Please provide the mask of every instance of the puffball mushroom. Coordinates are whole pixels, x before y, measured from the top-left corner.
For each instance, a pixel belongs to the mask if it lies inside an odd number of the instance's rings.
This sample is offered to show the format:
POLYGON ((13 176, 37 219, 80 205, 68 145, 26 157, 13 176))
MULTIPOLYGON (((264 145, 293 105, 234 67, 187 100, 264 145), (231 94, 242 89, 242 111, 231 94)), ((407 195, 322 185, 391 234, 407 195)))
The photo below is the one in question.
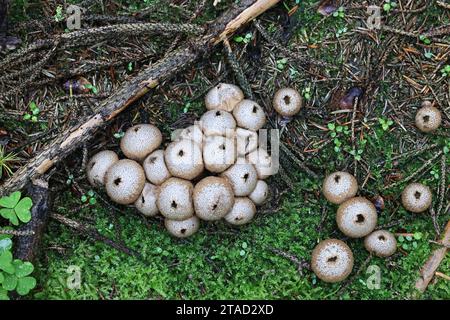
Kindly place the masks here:
POLYGON ((244 99, 244 95, 242 91, 238 86, 231 84, 224 83, 220 83, 210 90, 205 97, 205 101, 206 109, 211 110, 216 110, 214 109, 223 110, 229 112, 233 111, 233 110, 237 103, 238 103, 244 99))
POLYGON ((397 246, 397 242, 394 235, 390 232, 385 230, 379 230, 373 232, 365 238, 364 243, 366 250, 380 257, 388 257, 392 255, 396 252, 397 246))
POLYGON ((223 172, 233 164, 235 163, 236 157, 236 151, 235 140, 233 139, 221 136, 208 136, 205 138, 205 142, 203 146, 203 155, 204 165, 207 170, 211 172, 218 173, 223 172))
POLYGON ((236 142, 236 148, 238 156, 244 156, 257 149, 258 145, 258 135, 256 132, 238 127, 236 130, 235 134, 236 142))
POLYGON ((135 202, 134 204, 137 210, 141 212, 145 216, 149 217, 154 216, 158 213, 158 208, 156 203, 159 193, 159 188, 154 185, 146 182, 144 188, 141 194, 135 202))
POLYGON ((352 251, 343 241, 335 239, 328 239, 320 242, 314 249, 312 253, 311 268, 318 278, 325 282, 332 283, 340 282, 348 277, 353 268, 354 260, 352 251))
POLYGON ((188 237, 192 235, 198 231, 200 225, 200 221, 195 215, 187 219, 178 221, 177 220, 165 219, 165 226, 169 233, 174 236, 180 238, 184 238, 188 237))
POLYGON ((146 157, 143 163, 143 167, 147 178, 150 182, 156 185, 160 185, 169 178, 172 177, 165 163, 164 156, 164 150, 156 150, 146 157))
POLYGON ((233 225, 242 225, 246 224, 252 220, 256 213, 256 208, 254 203, 247 197, 236 197, 232 209, 228 212, 224 218, 227 222, 233 225))
POLYGON ((437 108, 433 107, 429 101, 425 101, 422 106, 418 111, 415 117, 415 124, 419 130, 426 133, 434 131, 441 125, 442 119, 441 112, 437 108))
POLYGON ((127 159, 122 159, 113 164, 106 173, 105 178, 105 186, 107 194, 114 202, 125 205, 134 203, 140 195, 145 185, 145 173, 140 164, 133 160, 127 159))
POLYGON ((120 147, 125 156, 130 159, 138 161, 141 161, 145 159, 145 157, 155 150, 161 145, 162 141, 162 135, 160 131, 156 126, 149 124, 140 124, 132 127, 127 130, 120 143, 120 147))
POLYGON ((377 212, 375 206, 368 199, 361 197, 356 197, 347 200, 340 205, 337 211, 336 218, 338 228, 347 236, 353 238, 358 238, 366 236, 375 229, 377 222, 377 212))
POLYGON ((105 150, 99 152, 92 157, 87 164, 86 169, 87 178, 90 184, 95 187, 99 186, 103 186, 105 182, 105 176, 108 169, 115 163, 120 160, 115 152, 109 150, 105 150))
POLYGON ((216 135, 229 136, 230 134, 234 134, 234 130, 236 129, 236 122, 232 114, 226 111, 220 110, 210 110, 203 114, 201 118, 200 117, 200 122, 204 135, 216 135))
POLYGON ((277 113, 285 117, 291 117, 299 112, 302 106, 302 98, 298 91, 292 88, 282 88, 277 91, 274 96, 273 101, 273 106, 277 113))
POLYGON ((249 197, 255 204, 256 205, 262 205, 266 200, 269 194, 269 188, 266 182, 262 180, 258 180, 255 189, 250 193, 249 197))
POLYGON ((239 127, 254 131, 258 131, 260 129, 265 125, 266 121, 266 116, 261 106, 254 101, 245 99, 237 104, 233 111, 233 115, 239 127))
POLYGON ((247 160, 252 164, 254 165, 258 175, 258 179, 265 179, 270 176, 274 174, 274 163, 273 165, 271 156, 267 153, 267 151, 261 148, 258 148, 258 149, 252 152, 247 156, 247 160))
POLYGON ((201 146, 203 142, 203 133, 201 127, 197 123, 186 128, 179 130, 175 130, 174 132, 174 136, 172 137, 172 141, 174 141, 184 139, 191 140, 195 142, 201 146))
POLYGON ((200 219, 210 221, 219 220, 225 216, 231 209, 234 203, 234 196, 232 188, 229 182, 223 178, 212 176, 208 176, 197 183, 193 192, 193 199, 195 211, 196 214, 200 219))
POLYGON ((236 196, 246 196, 250 194, 255 188, 257 183, 258 177, 255 168, 252 164, 246 163, 236 163, 220 175, 229 181, 232 187, 233 191, 236 196))
POLYGON ((336 204, 340 204, 346 200, 351 198, 355 196, 357 192, 358 188, 358 184, 356 179, 354 176, 347 172, 338 171, 331 174, 326 177, 323 183, 323 193, 326 199, 332 203, 336 204))
POLYGON ((404 189, 401 195, 402 203, 405 209, 415 213, 419 213, 423 212, 429 208, 431 204, 432 200, 432 193, 429 187, 419 183, 411 183, 404 189))
POLYGON ((179 221, 187 219, 193 216, 194 212, 193 204, 192 200, 193 186, 190 181, 172 177, 163 183, 160 187, 160 192, 157 201, 157 205, 159 210, 163 216, 169 219, 179 221))
POLYGON ((197 177, 204 170, 204 166, 202 156, 202 152, 198 144, 190 140, 183 139, 181 140, 172 142, 167 147, 164 154, 165 163, 169 171, 173 176, 188 180, 191 180, 197 177))

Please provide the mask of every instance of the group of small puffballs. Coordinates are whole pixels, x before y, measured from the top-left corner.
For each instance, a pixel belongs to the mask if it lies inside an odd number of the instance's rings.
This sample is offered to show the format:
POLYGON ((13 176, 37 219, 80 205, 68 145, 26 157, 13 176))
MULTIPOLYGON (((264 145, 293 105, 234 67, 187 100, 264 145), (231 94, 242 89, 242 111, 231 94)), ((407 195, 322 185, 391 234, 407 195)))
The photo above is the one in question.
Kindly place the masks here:
MULTIPOLYGON (((334 172, 326 177, 323 183, 323 194, 329 202, 339 205, 336 216, 337 226, 342 233, 351 238, 360 238, 365 237, 364 243, 365 249, 379 257, 388 257, 394 254, 397 248, 397 243, 394 235, 386 230, 374 230, 377 224, 377 211, 372 202, 363 197, 355 197, 358 190, 358 184, 354 176, 346 172, 334 172)), ((323 281, 332 283, 342 281, 351 273, 353 266, 353 253, 347 244, 340 240, 334 239, 327 239, 319 243, 314 249, 312 255, 311 267, 314 273, 323 281)), ((427 186, 417 183, 410 183, 403 191, 401 197, 403 206, 409 211, 417 213, 423 212, 430 207, 432 200, 431 190, 427 186)))
MULTIPOLYGON (((176 237, 184 238, 192 235, 199 229, 200 220, 211 221, 223 219, 232 225, 242 225, 251 221, 256 213, 256 206, 262 205, 269 196, 269 188, 264 179, 273 174, 272 159, 259 142, 258 131, 266 124, 266 114, 258 103, 244 98, 241 88, 231 84, 220 83, 209 91, 205 98, 206 111, 195 124, 175 133, 165 150, 160 149, 163 139, 162 133, 156 126, 149 124, 139 124, 128 129, 121 140, 120 148, 127 159, 120 160, 115 152, 108 150, 102 151, 94 155, 87 164, 87 178, 94 187, 104 186, 108 195, 114 202, 125 205, 133 205, 145 216, 154 216, 161 212, 165 219, 165 226, 169 233, 176 237)), ((285 88, 280 90, 274 95, 273 108, 284 117, 291 117, 301 109, 301 96, 295 89, 285 88)))

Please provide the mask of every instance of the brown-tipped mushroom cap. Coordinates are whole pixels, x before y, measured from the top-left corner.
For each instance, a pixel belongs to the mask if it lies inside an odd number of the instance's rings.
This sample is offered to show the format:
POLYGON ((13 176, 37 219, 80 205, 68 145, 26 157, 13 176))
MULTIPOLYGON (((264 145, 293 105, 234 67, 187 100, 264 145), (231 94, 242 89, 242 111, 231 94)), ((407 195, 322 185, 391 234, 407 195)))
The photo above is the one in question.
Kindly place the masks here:
POLYGON ((137 161, 141 161, 145 159, 145 157, 155 150, 161 145, 162 141, 162 135, 160 131, 156 126, 149 124, 140 124, 132 127, 127 130, 120 143, 120 147, 122 151, 127 158, 132 159, 137 161))
POLYGON ((239 127, 254 131, 258 131, 260 129, 265 125, 266 121, 266 116, 261 106, 255 102, 251 100, 245 100, 240 101, 236 106, 233 111, 233 116, 234 116, 239 127))
POLYGON ((326 199, 332 203, 336 204, 340 204, 346 200, 351 198, 355 196, 357 192, 358 188, 358 184, 356 178, 348 172, 337 171, 329 175, 324 179, 323 186, 323 193, 326 199))
POLYGON ((191 217, 194 213, 192 198, 193 186, 190 181, 172 177, 165 181, 160 187, 160 191, 157 203, 158 208, 162 215, 167 218, 173 220, 184 220, 191 217))
POLYGON ((247 157, 248 162, 254 165, 258 175, 258 179, 265 179, 274 174, 276 170, 276 164, 272 162, 272 158, 267 151, 259 147, 258 149, 250 153, 247 157))
POLYGON ((121 204, 131 204, 135 202, 143 190, 145 183, 145 173, 140 164, 133 160, 125 159, 118 161, 109 168, 105 176, 105 186, 108 196, 115 202, 121 204))
POLYGON ((156 150, 146 157, 143 163, 143 167, 147 178, 150 182, 156 185, 160 185, 169 178, 172 177, 165 163, 164 156, 164 150, 156 150))
POLYGON ((200 122, 204 135, 217 135, 228 136, 233 133, 236 128, 236 122, 232 114, 228 112, 221 110, 210 110, 203 114, 200 120, 200 122))
POLYGON ((431 132, 437 129, 441 125, 442 119, 441 112, 436 108, 430 105, 432 103, 424 103, 421 107, 416 114, 415 121, 416 127, 421 131, 426 133, 431 132))
POLYGON ((415 213, 419 213, 423 212, 429 208, 432 202, 432 193, 429 187, 419 183, 411 183, 404 189, 401 195, 402 203, 405 209, 415 213))
POLYGON ((380 257, 388 257, 392 255, 396 252, 397 246, 397 242, 394 235, 390 232, 385 230, 379 230, 373 232, 365 238, 364 243, 366 250, 380 257))
POLYGON ((210 172, 219 173, 224 171, 228 168, 235 163, 236 157, 236 147, 234 139, 221 136, 207 136, 204 143, 203 148, 203 159, 205 168, 210 172))
POLYGON ((249 223, 253 218, 256 213, 256 209, 255 205, 249 198, 245 197, 237 197, 232 208, 226 215, 224 218, 227 222, 233 225, 243 225, 249 223))
POLYGON ((377 225, 377 212, 375 206, 368 199, 361 197, 356 197, 347 200, 339 206, 336 216, 336 219, 338 227, 346 236, 353 238, 358 238, 363 237, 371 233, 377 225))
POLYGON ((236 141, 236 145, 237 155, 240 156, 245 156, 251 152, 255 151, 257 149, 258 145, 258 133, 253 131, 241 128, 237 128, 235 133, 236 141))
POLYGON ((198 231, 200 224, 200 220, 195 216, 193 216, 184 220, 178 221, 165 218, 165 226, 169 233, 174 236, 180 238, 184 238, 188 237, 192 235, 198 231))
POLYGON ((188 180, 191 180, 195 178, 203 172, 204 168, 201 149, 199 145, 193 141, 184 139, 170 143, 166 148, 164 157, 166 165, 169 171, 173 176, 188 180))
POLYGON ((325 282, 333 283, 342 281, 348 277, 353 268, 354 261, 351 249, 343 241, 335 239, 328 239, 320 242, 314 249, 312 253, 311 268, 318 278, 325 282))
POLYGON ((234 194, 237 196, 247 196, 255 189, 257 182, 258 178, 257 173, 253 165, 244 163, 240 164, 236 163, 220 175, 229 181, 233 189, 234 194))
POLYGON ((269 188, 266 182, 262 180, 258 180, 255 188, 249 196, 250 200, 252 200, 257 206, 261 205, 267 200, 269 193, 269 188))
POLYGON ((198 182, 194 188, 193 197, 194 206, 196 215, 201 219, 209 221, 219 220, 227 214, 234 204, 234 196, 232 188, 229 182, 224 178, 209 176, 198 182))
POLYGON ((273 106, 277 113, 281 115, 286 117, 290 117, 298 113, 302 106, 302 98, 298 91, 292 88, 282 88, 275 93, 273 100, 273 106))
POLYGON ((206 109, 211 110, 217 109, 222 110, 229 112, 233 111, 233 110, 237 103, 238 103, 244 99, 244 95, 241 89, 235 85, 231 84, 224 83, 220 83, 210 90, 205 97, 205 101, 206 109))
POLYGON ((144 188, 141 194, 135 202, 134 204, 137 210, 141 212, 145 216, 149 217, 154 216, 158 213, 158 208, 156 203, 159 193, 159 188, 154 185, 146 182, 144 188))
POLYGON ((91 185, 95 187, 99 186, 103 186, 105 182, 105 176, 108 169, 115 163, 120 160, 115 152, 109 150, 105 150, 99 152, 92 157, 87 164, 86 168, 86 172, 88 180, 91 185))

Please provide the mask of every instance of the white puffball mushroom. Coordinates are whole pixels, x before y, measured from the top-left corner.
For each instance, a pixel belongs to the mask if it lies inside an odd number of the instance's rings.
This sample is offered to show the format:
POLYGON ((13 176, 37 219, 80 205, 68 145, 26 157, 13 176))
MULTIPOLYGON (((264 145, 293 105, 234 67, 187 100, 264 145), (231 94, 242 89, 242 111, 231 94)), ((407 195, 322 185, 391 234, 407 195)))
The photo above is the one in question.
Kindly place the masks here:
POLYGON ((427 101, 424 101, 421 108, 417 112, 415 118, 415 123, 417 128, 421 131, 426 133, 435 131, 436 129, 440 127, 442 121, 442 117, 441 112, 437 108, 432 106, 431 102, 427 101))
POLYGON ((356 178, 348 172, 338 171, 327 176, 324 180, 323 184, 322 191, 326 199, 330 202, 334 204, 340 204, 345 201, 355 196, 358 190, 358 184, 356 178))
POLYGON ((185 238, 191 236, 199 230, 200 224, 198 217, 194 216, 187 219, 178 221, 165 218, 165 226, 169 233, 174 236, 180 238, 185 238))
POLYGON ((134 203, 140 195, 145 185, 145 173, 140 164, 133 160, 127 159, 123 159, 118 161, 109 168, 105 176, 105 186, 107 194, 114 202, 125 205, 134 203))
POLYGON ((256 213, 256 208, 254 203, 247 197, 237 197, 231 210, 228 212, 224 218, 227 222, 233 225, 243 225, 248 223, 252 220, 256 213))
POLYGON ((261 180, 258 180, 255 188, 252 192, 248 197, 258 206, 262 205, 267 199, 269 194, 269 189, 268 185, 265 181, 261 180))
POLYGON ((209 171, 215 173, 219 173, 224 171, 228 168, 235 163, 236 157, 236 148, 234 139, 221 136, 207 136, 204 143, 203 148, 203 159, 205 168, 209 171))
POLYGON ((141 161, 145 159, 145 157, 155 150, 161 145, 162 141, 162 135, 160 131, 156 126, 149 124, 138 124, 128 129, 125 133, 120 143, 120 147, 125 156, 130 159, 138 161, 141 161))
POLYGON ((184 220, 193 216, 194 212, 192 198, 193 186, 190 181, 172 177, 165 181, 160 187, 160 192, 157 201, 157 205, 160 212, 166 218, 173 220, 184 220))
POLYGON ((220 110, 210 110, 203 114, 201 118, 200 117, 200 122, 204 135, 216 135, 229 136, 230 134, 234 134, 234 130, 236 129, 236 122, 232 114, 226 111, 220 110))
POLYGON ((292 88, 282 88, 277 91, 274 96, 273 101, 273 106, 277 113, 285 117, 291 117, 298 113, 302 106, 302 98, 299 92, 292 88))
POLYGON ((397 242, 395 236, 391 232, 384 230, 379 230, 373 232, 365 238, 364 243, 366 250, 374 254, 379 257, 388 257, 392 255, 396 252, 397 246, 397 242))
POLYGON ((257 149, 258 145, 258 135, 256 132, 238 127, 236 130, 235 134, 236 140, 236 147, 238 156, 245 156, 251 152, 252 152, 257 149))
POLYGON ((223 110, 229 112, 233 111, 233 110, 237 103, 238 103, 244 99, 244 95, 242 91, 238 86, 231 84, 223 83, 219 83, 207 93, 205 97, 205 101, 206 109, 211 110, 216 110, 214 109, 223 110))
POLYGON ((135 202, 134 204, 137 210, 145 216, 149 217, 157 215, 158 211, 159 211, 156 203, 159 193, 159 188, 154 185, 146 182, 144 188, 141 194, 135 202))
POLYGON ((232 188, 229 182, 223 178, 212 176, 208 176, 197 183, 193 192, 193 199, 195 211, 196 214, 200 219, 208 221, 219 220, 227 214, 234 204, 234 196, 232 188))
POLYGON ((233 189, 234 194, 237 196, 247 196, 255 189, 257 182, 258 178, 257 173, 253 165, 248 163, 236 163, 220 175, 229 181, 233 189))
POLYGON ((275 169, 274 167, 274 163, 272 163, 272 159, 271 157, 267 152, 267 151, 261 148, 258 148, 258 149, 252 152, 247 156, 247 160, 252 164, 254 165, 258 175, 259 180, 260 179, 265 179, 274 174, 275 169))
POLYGON ((419 183, 411 183, 402 191, 401 197, 402 203, 405 209, 411 212, 415 213, 419 213, 423 212, 428 209, 431 205, 432 201, 432 193, 429 187, 419 183))
POLYGON ((254 101, 245 99, 240 102, 236 106, 233 111, 233 116, 234 116, 239 127, 254 131, 258 131, 260 129, 265 125, 266 121, 266 116, 261 106, 254 101))
POLYGON ((191 140, 195 142, 199 145, 201 146, 203 142, 203 138, 204 139, 202 130, 199 124, 195 124, 183 129, 181 129, 175 130, 173 135, 172 137, 172 141, 183 140, 181 139, 191 140))
POLYGON ((375 206, 368 199, 361 197, 356 197, 345 201, 338 208, 336 216, 336 221, 339 229, 347 236, 353 238, 358 238, 363 237, 371 233, 375 229, 377 222, 377 212, 375 206))
POLYGON ((90 159, 86 166, 86 172, 87 178, 90 184, 95 187, 103 186, 105 182, 105 176, 108 169, 115 163, 120 160, 115 152, 109 150, 105 150, 97 153, 90 159))
POLYGON ((188 180, 191 180, 195 178, 203 172, 204 168, 201 149, 199 145, 193 141, 184 139, 177 141, 171 142, 167 147, 165 151, 164 157, 166 165, 169 171, 173 176, 188 180))
POLYGON ((165 163, 164 156, 164 150, 156 150, 146 157, 143 163, 143 167, 147 178, 150 182, 156 185, 160 185, 169 178, 172 177, 165 163))

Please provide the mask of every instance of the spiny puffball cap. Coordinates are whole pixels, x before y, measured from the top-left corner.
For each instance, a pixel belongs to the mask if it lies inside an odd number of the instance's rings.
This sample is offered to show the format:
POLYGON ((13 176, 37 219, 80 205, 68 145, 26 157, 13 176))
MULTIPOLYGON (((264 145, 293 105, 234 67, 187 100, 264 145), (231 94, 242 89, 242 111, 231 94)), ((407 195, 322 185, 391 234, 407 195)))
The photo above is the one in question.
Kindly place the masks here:
POLYGON ((356 197, 347 200, 339 206, 336 216, 336 219, 338 227, 346 236, 353 238, 358 238, 366 236, 373 231, 377 223, 377 212, 375 206, 368 199, 361 197, 356 197))
POLYGON ((245 99, 240 102, 236 106, 233 111, 233 116, 234 116, 239 127, 254 131, 258 131, 260 129, 265 125, 266 121, 266 116, 261 106, 254 101, 245 99))
POLYGON ((145 173, 140 164, 133 160, 127 159, 122 159, 113 164, 108 170, 105 177, 105 186, 108 196, 115 202, 121 204, 130 204, 135 202, 140 195, 145 185, 145 173))
POLYGON ((249 196, 250 200, 252 200, 257 206, 261 205, 267 200, 269 193, 269 188, 266 182, 262 180, 258 180, 255 188, 249 196))
POLYGON ((178 221, 165 218, 165 226, 169 233, 174 236, 180 238, 184 238, 188 237, 192 235, 198 231, 200 225, 200 221, 195 215, 187 219, 178 221))
POLYGON ((441 113, 438 108, 433 107, 430 102, 430 104, 425 104, 420 108, 416 114, 415 119, 415 123, 417 128, 421 131, 426 133, 431 132, 435 130, 440 126, 442 121, 442 117, 441 113))
POLYGON ((220 110, 210 110, 203 114, 200 119, 200 123, 204 134, 207 135, 220 135, 224 136, 230 134, 228 133, 233 132, 236 128, 236 122, 232 114, 226 111, 220 110))
POLYGON ((160 185, 169 178, 172 177, 165 163, 164 156, 164 150, 156 150, 146 157, 143 163, 143 167, 147 178, 150 182, 156 185, 160 185))
POLYGON ((193 186, 190 181, 172 177, 165 181, 160 187, 160 192, 157 201, 157 205, 162 215, 171 220, 184 220, 191 217, 194 213, 192 198, 193 186))
POLYGON ((299 112, 302 106, 302 98, 298 91, 292 88, 282 88, 277 91, 274 96, 273 101, 273 106, 276 111, 281 115, 287 117, 293 116, 299 112))
POLYGON ((219 220, 225 216, 231 209, 234 203, 234 196, 232 188, 229 182, 223 178, 212 176, 208 176, 197 183, 193 192, 193 201, 196 215, 201 219, 209 221, 219 220))
POLYGON ((141 194, 135 202, 134 204, 137 210, 141 212, 145 216, 149 217, 154 216, 158 213, 158 208, 156 203, 159 193, 159 188, 154 185, 146 182, 144 188, 141 194))
POLYGON ((395 236, 391 232, 384 230, 378 230, 373 232, 365 238, 364 243, 366 250, 380 257, 388 257, 392 255, 396 252, 397 246, 397 242, 395 236))
POLYGON ((325 282, 333 283, 342 281, 349 276, 353 268, 354 260, 352 251, 343 241, 335 239, 328 239, 320 242, 313 250, 312 255, 311 268, 318 278, 325 282))
POLYGON ((260 179, 265 179, 274 174, 274 164, 272 163, 272 159, 271 157, 265 149, 259 148, 258 149, 250 153, 247 157, 247 159, 250 163, 254 165, 258 175, 259 180, 260 179))
POLYGON ((236 143, 237 155, 242 156, 244 156, 257 149, 258 145, 258 134, 257 132, 237 127, 235 133, 236 143))
POLYGON ((326 177, 323 183, 323 193, 326 199, 332 203, 336 204, 340 204, 346 200, 351 198, 355 196, 357 192, 358 188, 358 184, 356 179, 354 176, 347 172, 338 171, 331 174, 326 177))
POLYGON ((403 206, 407 210, 415 213, 419 213, 423 212, 429 208, 432 202, 432 193, 429 187, 419 183, 410 183, 403 191, 401 197, 403 206))
POLYGON ((172 142, 167 147, 164 156, 166 165, 169 171, 173 176, 188 180, 191 180, 195 178, 203 172, 204 168, 201 149, 199 145, 193 141, 184 139, 172 142))
POLYGON ((186 128, 179 130, 175 130, 174 133, 175 134, 172 138, 172 141, 180 140, 185 139, 195 141, 197 144, 202 145, 204 139, 202 130, 199 124, 195 124, 190 126, 186 128))
POLYGON ((256 208, 254 203, 247 197, 237 197, 232 208, 226 215, 224 219, 229 223, 233 225, 242 225, 246 224, 252 220, 256 213, 256 208))
POLYGON ((255 188, 257 183, 258 177, 255 168, 252 164, 246 163, 236 163, 220 175, 229 181, 233 189, 234 194, 237 196, 248 196, 255 188))
POLYGON ((203 159, 205 168, 210 172, 219 173, 224 171, 228 168, 235 163, 236 157, 236 144, 234 139, 221 136, 206 136, 203 146, 203 159))
POLYGON ((231 84, 224 83, 220 83, 210 90, 205 97, 205 101, 206 109, 211 110, 217 109, 226 111, 231 112, 237 104, 244 99, 244 95, 242 91, 238 86, 231 84))
POLYGON ((125 156, 130 159, 138 161, 142 161, 148 155, 160 146, 162 142, 162 135, 160 131, 156 126, 149 124, 138 124, 128 129, 122 139, 121 138, 120 147, 125 156))
POLYGON ((86 168, 86 172, 89 183, 93 186, 103 186, 105 182, 105 176, 108 169, 115 163, 120 160, 115 152, 109 150, 105 150, 99 152, 92 157, 87 164, 86 168))

